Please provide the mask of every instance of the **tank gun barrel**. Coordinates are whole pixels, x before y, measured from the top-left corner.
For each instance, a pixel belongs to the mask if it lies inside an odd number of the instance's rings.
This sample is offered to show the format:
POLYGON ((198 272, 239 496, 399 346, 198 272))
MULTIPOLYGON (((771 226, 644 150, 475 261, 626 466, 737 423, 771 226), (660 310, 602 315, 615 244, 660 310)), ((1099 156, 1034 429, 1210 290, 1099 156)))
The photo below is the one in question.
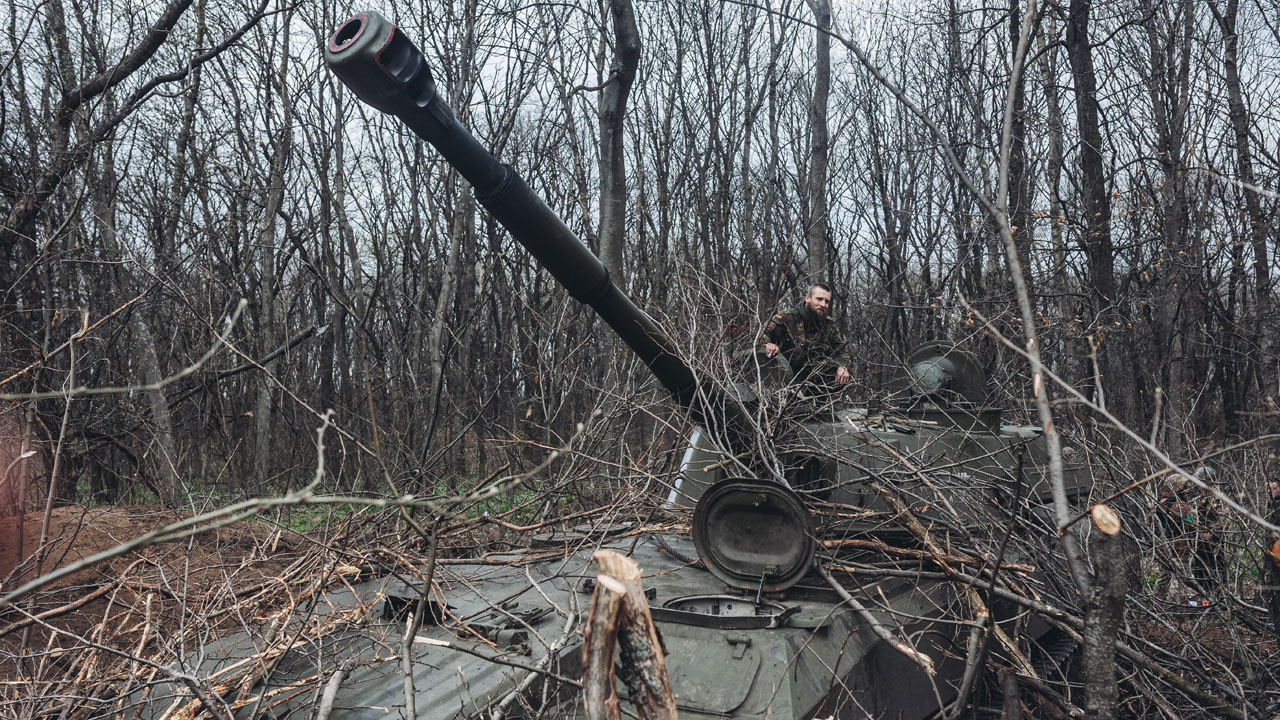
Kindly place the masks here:
POLYGON ((681 404, 707 414, 697 401, 699 391, 694 373, 675 351, 675 346, 650 317, 640 309, 614 284, 607 269, 511 167, 499 162, 460 123, 439 92, 421 50, 399 28, 375 11, 353 15, 332 34, 324 50, 326 64, 362 101, 403 121, 415 134, 435 147, 449 164, 471 183, 477 200, 562 284, 573 298, 591 307, 633 351, 681 404))

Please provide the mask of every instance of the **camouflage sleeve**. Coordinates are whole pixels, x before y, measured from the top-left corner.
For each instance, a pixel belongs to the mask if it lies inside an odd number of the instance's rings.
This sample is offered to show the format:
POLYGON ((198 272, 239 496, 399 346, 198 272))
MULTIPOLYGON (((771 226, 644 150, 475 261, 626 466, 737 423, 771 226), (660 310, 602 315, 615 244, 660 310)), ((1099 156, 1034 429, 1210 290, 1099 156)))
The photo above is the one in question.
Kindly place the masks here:
POLYGON ((788 330, 784 322, 784 314, 780 312, 772 317, 764 326, 756 343, 756 347, 762 347, 768 343, 781 344, 786 335, 788 330))
POLYGON ((843 366, 847 369, 852 369, 854 366, 849 350, 838 327, 833 322, 828 326, 830 329, 829 345, 832 349, 831 354, 831 359, 838 366, 843 366))

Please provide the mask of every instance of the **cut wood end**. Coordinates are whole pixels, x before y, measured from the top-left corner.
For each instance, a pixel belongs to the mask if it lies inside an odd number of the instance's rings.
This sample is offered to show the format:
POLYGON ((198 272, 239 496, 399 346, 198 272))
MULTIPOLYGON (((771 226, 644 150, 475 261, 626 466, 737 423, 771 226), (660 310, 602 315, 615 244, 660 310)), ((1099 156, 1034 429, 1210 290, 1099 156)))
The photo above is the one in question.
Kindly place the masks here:
POLYGON ((930 657, 917 651, 904 643, 896 641, 892 643, 895 648, 906 657, 914 662, 930 677, 936 677, 936 672, 935 665, 930 657))
POLYGON ((628 582, 634 577, 638 583, 641 573, 639 567, 633 559, 609 550, 599 550, 593 556, 593 560, 600 572, 614 578, 620 579, 624 582, 628 582))
POLYGON ((617 580, 606 575, 601 574, 597 576, 596 580, 597 586, 615 594, 621 595, 625 594, 626 590, 625 586, 617 580))
POLYGON ((1271 557, 1275 563, 1280 564, 1280 540, 1276 540, 1271 549, 1267 552, 1271 557))
POLYGON ((595 552, 592 557, 593 561, 598 565, 609 562, 619 553, 609 550, 603 550, 603 549, 595 552))
POLYGON ((1117 513, 1108 506, 1101 504, 1096 504, 1090 510, 1090 515, 1095 526, 1106 535, 1113 536, 1119 533, 1121 528, 1121 522, 1117 513))

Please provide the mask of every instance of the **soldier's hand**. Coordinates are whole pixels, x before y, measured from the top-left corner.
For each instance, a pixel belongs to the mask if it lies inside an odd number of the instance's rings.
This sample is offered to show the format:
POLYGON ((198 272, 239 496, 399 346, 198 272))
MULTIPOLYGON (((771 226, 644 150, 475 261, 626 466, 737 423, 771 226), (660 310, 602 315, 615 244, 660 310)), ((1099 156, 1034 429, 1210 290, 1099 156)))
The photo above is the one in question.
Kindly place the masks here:
POLYGON ((1269 493, 1272 498, 1280 497, 1280 482, 1272 481, 1266 482, 1266 487, 1269 491, 1269 493))
POLYGON ((764 345, 765 353, 766 357, 771 358, 778 354, 780 350, 779 345, 772 343, 767 343, 764 345))
POLYGON ((846 367, 841 366, 836 369, 836 382, 839 384, 845 384, 850 381, 851 377, 846 367))

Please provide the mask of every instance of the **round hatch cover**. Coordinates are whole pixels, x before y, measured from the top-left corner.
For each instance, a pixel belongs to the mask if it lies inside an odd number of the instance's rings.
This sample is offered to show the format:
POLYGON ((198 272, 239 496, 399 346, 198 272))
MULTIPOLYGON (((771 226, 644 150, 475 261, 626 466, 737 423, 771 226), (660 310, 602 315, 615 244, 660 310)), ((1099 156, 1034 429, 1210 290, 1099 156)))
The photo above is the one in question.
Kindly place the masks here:
POLYGON ((912 394, 921 399, 947 403, 959 402, 977 404, 984 402, 986 397, 986 375, 971 353, 948 341, 935 341, 920 345, 912 350, 907 359, 907 383, 912 394))
POLYGON ((804 577, 811 565, 815 550, 809 514, 800 498, 788 488, 775 482, 750 479, 726 479, 717 483, 705 492, 695 507, 693 522, 693 541, 699 556, 715 576, 730 586, 750 591, 777 592, 790 587, 804 577))

